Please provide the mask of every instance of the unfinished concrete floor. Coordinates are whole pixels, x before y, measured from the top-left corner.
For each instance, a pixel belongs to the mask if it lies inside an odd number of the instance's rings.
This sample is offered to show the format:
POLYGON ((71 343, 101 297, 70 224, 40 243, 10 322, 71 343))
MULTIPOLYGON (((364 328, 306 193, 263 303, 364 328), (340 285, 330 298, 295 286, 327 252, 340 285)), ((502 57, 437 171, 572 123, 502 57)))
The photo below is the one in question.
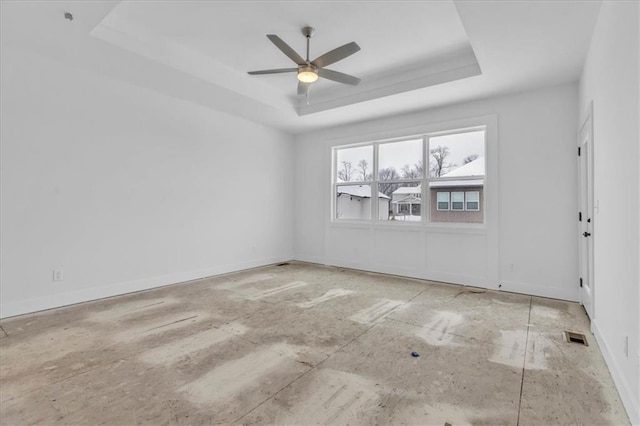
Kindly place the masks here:
POLYGON ((629 424, 582 308, 574 303, 462 287, 293 262, 284 266, 273 266, 44 312, 2 321, 0 391, 2 424, 210 424, 214 423, 273 424, 489 424, 494 425, 629 424), (586 333, 589 347, 564 341, 563 330, 586 333))

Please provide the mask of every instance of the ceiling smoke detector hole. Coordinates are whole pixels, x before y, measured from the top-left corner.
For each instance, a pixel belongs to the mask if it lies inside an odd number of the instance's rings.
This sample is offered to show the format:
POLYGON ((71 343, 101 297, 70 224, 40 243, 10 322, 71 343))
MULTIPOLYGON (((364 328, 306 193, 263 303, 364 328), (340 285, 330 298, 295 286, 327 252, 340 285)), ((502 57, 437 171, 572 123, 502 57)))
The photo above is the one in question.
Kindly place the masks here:
POLYGON ((589 346, 585 335, 584 334, 567 331, 565 331, 564 334, 567 341, 567 342, 581 344, 585 346, 589 346))

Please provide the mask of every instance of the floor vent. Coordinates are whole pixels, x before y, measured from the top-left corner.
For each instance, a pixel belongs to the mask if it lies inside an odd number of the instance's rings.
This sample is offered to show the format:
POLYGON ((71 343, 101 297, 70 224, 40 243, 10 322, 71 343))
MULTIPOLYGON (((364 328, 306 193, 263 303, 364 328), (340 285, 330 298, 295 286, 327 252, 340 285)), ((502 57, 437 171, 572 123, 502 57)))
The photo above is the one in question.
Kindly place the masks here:
POLYGON ((290 264, 288 262, 284 262, 284 263, 277 264, 277 266, 286 266, 290 264))
POLYGON ((588 346, 588 343, 585 335, 583 334, 572 332, 566 331, 564 332, 567 342, 572 343, 576 343, 588 346))

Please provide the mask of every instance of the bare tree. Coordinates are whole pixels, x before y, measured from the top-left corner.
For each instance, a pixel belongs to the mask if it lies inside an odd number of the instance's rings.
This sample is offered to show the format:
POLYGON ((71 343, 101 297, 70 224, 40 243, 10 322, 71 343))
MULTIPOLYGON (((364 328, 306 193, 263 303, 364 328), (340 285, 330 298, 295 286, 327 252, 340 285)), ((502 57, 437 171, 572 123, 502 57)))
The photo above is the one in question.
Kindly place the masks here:
POLYGON ((343 160, 341 164, 342 168, 338 170, 338 179, 344 182, 350 182, 354 171, 351 162, 344 161, 343 160))
POLYGON ((430 170, 431 177, 439 177, 448 169, 455 166, 454 164, 446 163, 446 159, 450 154, 448 146, 438 146, 430 150, 431 155, 435 161, 430 170))
POLYGON ((368 173, 368 162, 364 159, 362 159, 358 164, 358 172, 360 173, 362 181, 371 180, 372 177, 370 173, 368 173))
POLYGON ((463 164, 467 164, 479 158, 479 155, 477 154, 471 154, 463 159, 463 164))
POLYGON ((403 166, 402 171, 402 177, 406 179, 419 179, 423 177, 423 170, 424 170, 422 161, 417 162, 412 167, 407 164, 403 166))
POLYGON ((378 190, 391 198, 393 192, 401 186, 397 183, 386 183, 386 181, 395 180, 399 179, 401 177, 394 167, 390 167, 379 170, 379 179, 378 190))

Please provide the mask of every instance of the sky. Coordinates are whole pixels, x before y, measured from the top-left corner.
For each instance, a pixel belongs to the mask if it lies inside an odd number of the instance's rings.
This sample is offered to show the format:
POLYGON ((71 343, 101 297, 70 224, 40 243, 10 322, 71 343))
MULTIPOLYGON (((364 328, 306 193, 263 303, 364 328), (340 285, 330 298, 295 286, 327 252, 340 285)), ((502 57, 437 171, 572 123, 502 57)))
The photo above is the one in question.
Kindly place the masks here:
MULTIPOLYGON (((477 131, 441 136, 437 136, 429 138, 430 148, 444 146, 448 147, 450 153, 445 162, 462 166, 464 158, 472 154, 484 157, 484 131, 477 131)), ((422 158, 422 138, 404 141, 384 143, 379 144, 379 168, 394 166, 399 173, 405 164, 413 165, 422 158)), ((343 161, 351 162, 353 167, 357 171, 357 165, 362 159, 366 159, 369 164, 369 170, 372 170, 373 162, 373 145, 359 147, 339 149, 337 153, 337 166, 340 170, 343 161)), ((447 172, 455 169, 455 167, 447 170, 447 172)))

